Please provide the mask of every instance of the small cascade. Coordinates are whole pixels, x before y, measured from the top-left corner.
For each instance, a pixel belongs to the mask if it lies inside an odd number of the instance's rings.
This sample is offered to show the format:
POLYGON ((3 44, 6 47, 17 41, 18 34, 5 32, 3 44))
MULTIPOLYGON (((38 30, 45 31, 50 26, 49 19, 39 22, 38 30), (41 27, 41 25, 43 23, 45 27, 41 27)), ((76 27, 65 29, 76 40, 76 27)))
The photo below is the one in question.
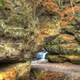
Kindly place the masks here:
POLYGON ((36 59, 39 60, 45 60, 46 58, 46 56, 48 52, 46 51, 40 51, 42 52, 38 52, 36 56, 36 59))

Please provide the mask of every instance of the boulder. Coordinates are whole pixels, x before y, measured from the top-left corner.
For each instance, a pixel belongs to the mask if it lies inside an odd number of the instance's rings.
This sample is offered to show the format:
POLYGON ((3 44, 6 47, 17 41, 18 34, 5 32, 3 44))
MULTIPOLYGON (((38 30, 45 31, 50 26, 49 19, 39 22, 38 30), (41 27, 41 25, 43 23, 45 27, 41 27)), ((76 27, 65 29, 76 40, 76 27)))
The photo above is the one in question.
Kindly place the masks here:
POLYGON ((30 66, 31 68, 30 63, 31 62, 25 62, 23 63, 19 62, 21 63, 10 64, 6 66, 4 65, 0 67, 0 80, 26 80, 27 79, 28 80, 29 78, 30 66), (1 67, 2 67, 2 68, 1 69, 1 67))

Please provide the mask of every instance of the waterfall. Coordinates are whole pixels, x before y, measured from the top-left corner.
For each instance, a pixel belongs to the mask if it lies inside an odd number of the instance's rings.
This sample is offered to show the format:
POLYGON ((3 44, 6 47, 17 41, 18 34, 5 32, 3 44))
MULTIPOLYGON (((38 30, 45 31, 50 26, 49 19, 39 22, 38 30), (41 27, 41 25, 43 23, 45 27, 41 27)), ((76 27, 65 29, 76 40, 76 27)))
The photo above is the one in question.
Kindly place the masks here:
POLYGON ((49 52, 43 51, 39 52, 38 51, 36 58, 39 60, 45 60, 46 56, 46 54, 49 52))
POLYGON ((43 59, 47 58, 46 57, 47 52, 44 52, 42 58, 43 59))

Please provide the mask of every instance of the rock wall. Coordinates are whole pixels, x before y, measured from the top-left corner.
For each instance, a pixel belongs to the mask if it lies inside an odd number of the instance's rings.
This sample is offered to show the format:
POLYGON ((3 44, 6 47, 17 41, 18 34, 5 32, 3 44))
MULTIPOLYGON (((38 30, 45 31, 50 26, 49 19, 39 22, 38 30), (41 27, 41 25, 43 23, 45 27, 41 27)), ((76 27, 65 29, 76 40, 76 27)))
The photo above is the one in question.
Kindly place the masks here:
POLYGON ((31 47, 30 43, 32 40, 32 35, 30 35, 32 32, 31 28, 29 28, 34 26, 31 26, 33 18, 32 17, 32 7, 30 3, 28 2, 30 1, 22 0, 0 0, 0 5, 1 3, 0 8, 0 80, 24 80, 29 79, 29 74, 31 66, 30 62, 31 60, 31 50, 30 45, 31 47))

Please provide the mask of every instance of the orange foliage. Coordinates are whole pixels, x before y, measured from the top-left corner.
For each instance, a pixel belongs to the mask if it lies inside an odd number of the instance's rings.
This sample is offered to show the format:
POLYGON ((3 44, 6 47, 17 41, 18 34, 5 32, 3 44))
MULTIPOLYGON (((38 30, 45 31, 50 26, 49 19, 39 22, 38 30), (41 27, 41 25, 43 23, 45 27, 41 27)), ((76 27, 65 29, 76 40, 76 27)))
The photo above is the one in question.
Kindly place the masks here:
POLYGON ((61 18, 60 23, 61 27, 63 27, 69 24, 70 22, 71 21, 75 19, 75 17, 73 16, 67 16, 66 18, 62 17, 62 20, 61 18))
POLYGON ((64 74, 63 73, 55 72, 45 72, 43 76, 42 76, 40 80, 57 80, 64 77, 64 74))
POLYGON ((2 72, 0 72, 0 80, 15 80, 16 78, 16 76, 17 74, 15 69, 9 69, 9 70, 2 72))
POLYGON ((63 10, 61 10, 57 4, 58 3, 54 3, 56 2, 52 0, 43 0, 42 3, 43 7, 44 7, 48 10, 52 12, 57 12, 55 13, 59 14, 60 18, 61 16, 61 21, 60 22, 61 26, 65 26, 69 24, 69 22, 73 20, 75 17, 72 15, 71 17, 70 14, 73 14, 77 12, 80 12, 80 6, 77 6, 67 7, 63 10), (65 18, 65 16, 66 16, 66 17, 65 18))
POLYGON ((44 40, 45 37, 46 39, 46 37, 54 35, 55 33, 54 29, 49 28, 48 25, 45 25, 41 28, 40 28, 39 32, 38 32, 36 37, 35 40, 39 46, 44 40), (46 27, 45 28, 45 26, 46 26, 46 27))
MULTIPOLYGON (((63 28, 68 25, 71 21, 75 19, 75 16, 73 14, 80 11, 80 7, 75 5, 75 6, 66 7, 62 10, 60 9, 58 4, 54 2, 56 1, 54 0, 55 1, 51 0, 42 0, 41 4, 42 4, 44 8, 51 12, 55 12, 60 16, 60 20, 58 22, 61 27, 62 28, 63 28)), ((42 26, 42 27, 37 34, 36 38, 35 39, 37 40, 35 40, 38 44, 39 45, 43 42, 44 38, 49 37, 47 36, 51 36, 55 34, 54 29, 49 28, 46 24, 42 26)))
POLYGON ((59 11, 59 7, 54 1, 50 0, 43 0, 42 3, 43 7, 47 8, 47 10, 54 12, 58 12, 56 13, 60 14, 59 11))

